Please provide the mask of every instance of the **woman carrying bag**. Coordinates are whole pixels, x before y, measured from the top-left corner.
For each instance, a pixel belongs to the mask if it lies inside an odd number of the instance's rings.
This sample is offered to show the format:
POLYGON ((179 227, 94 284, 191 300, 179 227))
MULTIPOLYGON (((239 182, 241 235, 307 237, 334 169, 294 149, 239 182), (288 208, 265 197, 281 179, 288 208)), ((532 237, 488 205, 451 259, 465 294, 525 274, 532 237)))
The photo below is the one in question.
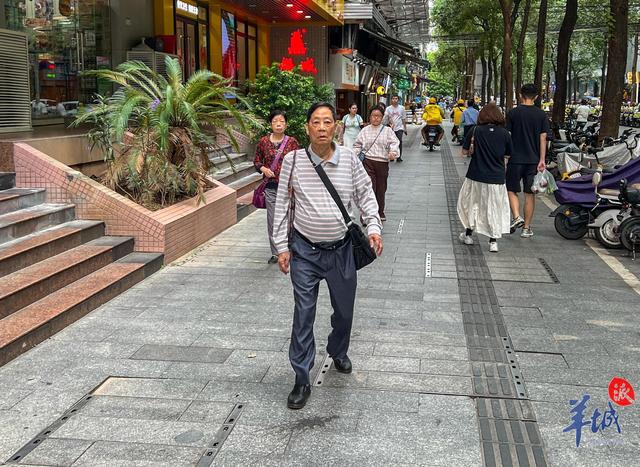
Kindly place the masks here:
POLYGON ((351 150, 363 126, 363 118, 357 113, 358 109, 357 105, 354 102, 349 108, 349 113, 343 117, 342 122, 344 132, 343 135, 343 145, 351 150))
POLYGON ((263 181, 254 192, 253 203, 256 208, 267 208, 267 228, 271 251, 271 256, 267 263, 274 264, 278 261, 276 248, 273 239, 273 220, 280 173, 284 156, 288 153, 300 148, 299 144, 295 138, 285 135, 285 131, 287 127, 287 117, 285 112, 280 110, 273 110, 267 119, 271 125, 272 133, 261 138, 257 145, 254 163, 256 170, 263 174, 263 181))
POLYGON ((472 232, 476 232, 489 237, 489 251, 498 252, 497 239, 510 231, 510 210, 505 181, 506 163, 511 153, 512 144, 510 134, 504 127, 505 119, 500 109, 493 103, 487 105, 480 111, 475 128, 465 135, 462 154, 471 156, 469 167, 458 198, 457 211, 460 219, 466 231, 460 234, 459 240, 468 246, 473 244, 472 232))
POLYGON ((370 112, 370 125, 366 126, 359 134, 354 144, 353 149, 363 161, 364 167, 371 180, 378 205, 381 221, 387 221, 384 213, 389 167, 389 161, 395 160, 399 152, 400 142, 393 130, 388 126, 382 125, 383 113, 381 107, 374 107, 370 112))

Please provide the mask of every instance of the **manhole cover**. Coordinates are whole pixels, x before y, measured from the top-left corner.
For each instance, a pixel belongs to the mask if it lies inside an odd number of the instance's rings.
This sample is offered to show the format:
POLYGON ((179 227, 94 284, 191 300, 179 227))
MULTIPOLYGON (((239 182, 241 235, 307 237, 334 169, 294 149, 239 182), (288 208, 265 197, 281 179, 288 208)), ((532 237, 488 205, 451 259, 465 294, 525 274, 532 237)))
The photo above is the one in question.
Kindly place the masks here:
POLYGON ((506 282, 547 283, 559 283, 557 276, 548 264, 543 258, 526 258, 510 256, 496 258, 486 258, 486 262, 493 281, 506 282))

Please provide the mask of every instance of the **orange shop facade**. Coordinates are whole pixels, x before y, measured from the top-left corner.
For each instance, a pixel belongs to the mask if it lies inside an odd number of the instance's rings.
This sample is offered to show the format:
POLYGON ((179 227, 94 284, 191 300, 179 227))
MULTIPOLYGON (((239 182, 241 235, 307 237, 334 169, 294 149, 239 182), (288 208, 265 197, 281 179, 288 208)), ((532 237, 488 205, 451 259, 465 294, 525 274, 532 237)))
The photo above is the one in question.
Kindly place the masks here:
POLYGON ((328 54, 326 36, 326 26, 341 26, 344 9, 344 0, 237 0, 232 2, 184 0, 154 0, 154 21, 155 37, 161 39, 162 51, 179 55, 186 78, 199 69, 209 69, 227 78, 232 79, 234 84, 241 87, 246 81, 254 79, 260 68, 275 62, 306 66, 317 78, 319 82, 326 82, 327 76, 328 54), (301 35, 306 46, 304 56, 288 54, 295 33, 301 35))

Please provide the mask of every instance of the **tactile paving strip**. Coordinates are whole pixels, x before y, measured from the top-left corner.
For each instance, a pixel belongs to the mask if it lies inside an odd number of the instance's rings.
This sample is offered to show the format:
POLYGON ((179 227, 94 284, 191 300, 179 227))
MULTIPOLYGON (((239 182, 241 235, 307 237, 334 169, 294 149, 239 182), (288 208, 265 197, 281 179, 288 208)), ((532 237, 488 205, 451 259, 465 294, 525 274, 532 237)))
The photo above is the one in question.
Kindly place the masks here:
MULTIPOLYGON (((473 393, 476 398, 476 406, 485 467, 500 466, 531 466, 544 467, 548 466, 539 429, 530 403, 527 399, 525 383, 518 365, 493 285, 491 272, 479 245, 462 245, 457 238, 462 229, 457 216, 457 199, 461 184, 448 144, 444 143, 441 147, 445 184, 455 259, 465 335, 471 363, 473 393)), ((552 272, 541 259, 541 264, 551 276, 552 272)))

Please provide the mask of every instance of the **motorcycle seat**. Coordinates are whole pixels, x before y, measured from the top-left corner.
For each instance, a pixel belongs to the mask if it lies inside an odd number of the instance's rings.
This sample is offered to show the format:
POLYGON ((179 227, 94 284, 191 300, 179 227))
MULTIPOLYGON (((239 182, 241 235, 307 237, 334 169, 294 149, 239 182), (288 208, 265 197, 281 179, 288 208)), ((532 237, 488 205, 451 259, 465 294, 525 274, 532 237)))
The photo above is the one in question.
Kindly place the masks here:
MULTIPOLYGON (((598 194, 604 197, 615 197, 616 200, 620 194, 620 190, 614 189, 604 188, 598 190, 598 194)), ((636 183, 629 186, 628 189, 635 190, 640 190, 640 183, 636 183)))

